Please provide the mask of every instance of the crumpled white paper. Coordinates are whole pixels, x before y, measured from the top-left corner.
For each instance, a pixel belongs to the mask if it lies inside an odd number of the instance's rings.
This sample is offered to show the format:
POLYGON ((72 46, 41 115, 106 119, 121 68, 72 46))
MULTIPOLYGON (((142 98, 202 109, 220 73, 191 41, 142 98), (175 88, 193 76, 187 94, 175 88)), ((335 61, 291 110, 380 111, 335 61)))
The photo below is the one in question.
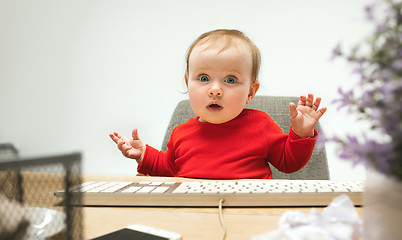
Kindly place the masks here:
POLYGON ((336 240, 350 240, 362 238, 362 234, 363 226, 358 214, 350 198, 345 195, 341 195, 333 199, 333 201, 321 212, 314 208, 311 209, 309 214, 306 214, 299 211, 288 211, 283 214, 279 221, 277 230, 252 237, 252 240, 336 240))

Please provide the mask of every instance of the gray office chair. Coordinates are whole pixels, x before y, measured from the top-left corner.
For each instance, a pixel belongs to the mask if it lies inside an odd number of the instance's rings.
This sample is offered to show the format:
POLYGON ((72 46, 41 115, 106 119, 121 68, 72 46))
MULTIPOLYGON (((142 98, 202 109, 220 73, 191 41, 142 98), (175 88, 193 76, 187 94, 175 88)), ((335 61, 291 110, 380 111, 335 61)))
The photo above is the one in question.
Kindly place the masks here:
MULTIPOLYGON (((291 102, 298 103, 299 99, 298 97, 285 97, 263 96, 257 96, 245 107, 263 111, 270 115, 271 117, 285 133, 288 133, 290 126, 290 120, 289 103, 291 102)), ((309 179, 316 180, 325 180, 329 179, 329 172, 325 147, 324 145, 319 149, 315 149, 311 158, 307 165, 302 169, 296 172, 288 174, 280 172, 274 166, 270 165, 272 172, 272 177, 275 179, 298 179, 305 180, 309 179)), ((195 113, 192 110, 188 99, 179 102, 175 109, 165 134, 161 150, 166 152, 167 148, 166 144, 169 140, 172 130, 178 125, 187 121, 188 119, 196 117, 195 113)), ((316 127, 317 131, 320 132, 319 122, 316 127)))

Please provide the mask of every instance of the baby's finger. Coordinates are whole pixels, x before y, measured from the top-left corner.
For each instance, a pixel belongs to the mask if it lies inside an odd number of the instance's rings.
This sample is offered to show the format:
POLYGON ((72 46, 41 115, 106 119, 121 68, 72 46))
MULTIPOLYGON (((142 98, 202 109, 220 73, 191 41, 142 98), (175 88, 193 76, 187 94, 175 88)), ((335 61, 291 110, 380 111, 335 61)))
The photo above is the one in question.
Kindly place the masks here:
POLYGON ((321 100, 320 96, 319 98, 318 96, 314 102, 313 106, 312 107, 316 112, 320 104, 321 100))
POLYGON ((306 96, 301 95, 300 98, 299 103, 298 101, 298 106, 305 106, 306 104, 306 96))
POLYGON ((133 140, 140 140, 138 133, 138 129, 134 128, 132 132, 132 136, 133 140))
POLYGON ((124 140, 120 139, 117 141, 117 145, 118 149, 122 151, 122 148, 123 146, 126 142, 124 140))
POLYGON ((309 93, 306 100, 306 106, 311 107, 313 106, 314 95, 310 93, 309 93))
POLYGON ((298 114, 296 107, 296 106, 292 101, 289 106, 290 110, 291 117, 292 119, 296 118, 296 117, 298 114))
POLYGON ((114 132, 114 134, 117 138, 121 139, 123 136, 116 132, 114 132))
POLYGON ((327 108, 325 107, 321 108, 318 112, 317 110, 318 116, 320 119, 322 115, 326 112, 327 108))
POLYGON ((122 136, 116 132, 112 133, 109 134, 109 135, 116 144, 118 140, 122 138, 122 136))
POLYGON ((110 133, 109 136, 116 144, 118 140, 118 138, 112 133, 110 133))

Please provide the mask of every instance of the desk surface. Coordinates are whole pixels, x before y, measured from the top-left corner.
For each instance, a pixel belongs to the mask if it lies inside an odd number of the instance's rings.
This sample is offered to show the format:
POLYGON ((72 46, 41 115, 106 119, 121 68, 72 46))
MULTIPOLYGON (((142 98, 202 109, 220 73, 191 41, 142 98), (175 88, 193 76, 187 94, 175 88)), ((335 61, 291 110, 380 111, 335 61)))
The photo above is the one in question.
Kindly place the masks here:
MULTIPOLYGON (((93 238, 125 227, 132 224, 139 224, 146 225, 179 233, 183 236, 183 239, 220 239, 222 233, 217 206, 216 208, 210 207, 205 208, 173 207, 82 207, 84 218, 83 223, 85 239, 93 238)), ((295 208, 283 207, 266 207, 262 208, 223 208, 223 217, 227 230, 227 235, 226 239, 230 240, 235 239, 250 239, 252 236, 261 234, 276 229, 280 217, 288 210, 297 210, 305 213, 309 213, 310 207, 295 208)), ((137 181, 151 178, 149 177, 129 177, 95 176, 88 175, 83 177, 83 181, 137 181)), ((357 210, 360 216, 362 216, 362 208, 358 207, 357 210)), ((160 178, 158 179, 168 181, 170 178, 160 178)), ((323 210, 322 206, 316 209, 323 210)), ((176 181, 181 179, 175 178, 176 181)))

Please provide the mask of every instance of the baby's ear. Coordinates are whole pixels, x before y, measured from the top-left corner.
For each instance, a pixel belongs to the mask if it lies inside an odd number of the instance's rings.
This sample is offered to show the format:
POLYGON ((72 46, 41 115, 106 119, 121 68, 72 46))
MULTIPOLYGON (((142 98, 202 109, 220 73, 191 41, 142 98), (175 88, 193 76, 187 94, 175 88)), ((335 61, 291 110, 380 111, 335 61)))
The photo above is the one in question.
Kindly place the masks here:
POLYGON ((246 104, 250 103, 252 99, 253 99, 257 92, 260 86, 260 83, 257 81, 256 81, 252 83, 249 90, 248 100, 247 98, 246 104))
POLYGON ((188 86, 188 74, 186 71, 185 76, 185 81, 187 88, 188 86))

